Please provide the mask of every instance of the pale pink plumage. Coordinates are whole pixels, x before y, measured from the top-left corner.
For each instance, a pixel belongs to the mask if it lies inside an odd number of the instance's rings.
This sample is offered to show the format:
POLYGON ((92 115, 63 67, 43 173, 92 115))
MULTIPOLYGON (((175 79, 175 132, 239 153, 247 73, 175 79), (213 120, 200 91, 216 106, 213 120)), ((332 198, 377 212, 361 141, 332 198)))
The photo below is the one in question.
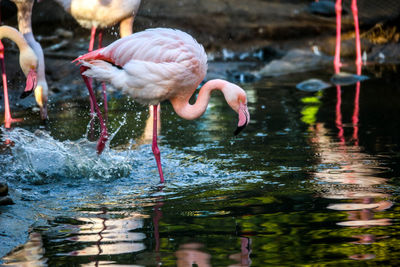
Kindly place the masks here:
MULTIPOLYGON (((211 91, 215 89, 222 91, 228 104, 239 114, 238 130, 234 133, 236 134, 248 124, 250 118, 247 106, 247 97, 243 89, 238 86, 223 80, 210 80, 200 90, 195 104, 190 104, 189 100, 206 75, 207 69, 207 57, 203 47, 189 35, 179 30, 160 28, 156 28, 133 34, 118 40, 106 47, 88 53, 77 58, 83 69, 83 75, 103 81, 108 82, 141 103, 155 105, 169 99, 178 115, 186 119, 196 119, 204 113, 209 102, 211 91)), ((156 126, 154 130, 153 148, 159 168, 160 178, 163 183, 161 165, 155 154, 159 154, 156 142, 156 126)), ((156 105, 153 111, 156 112, 156 105)))
POLYGON ((165 100, 169 99, 178 93, 191 95, 204 78, 207 70, 207 57, 202 46, 195 41, 191 36, 181 31, 169 29, 158 29, 151 29, 128 36, 116 41, 105 48, 94 51, 79 58, 84 66, 90 67, 84 74, 90 77, 103 81, 109 82, 115 87, 121 90, 143 104, 149 104, 153 105, 165 100))
POLYGON ((86 28, 99 27, 101 28, 110 27, 127 18, 136 16, 141 0, 54 0, 57 2, 78 21, 80 25, 86 28))

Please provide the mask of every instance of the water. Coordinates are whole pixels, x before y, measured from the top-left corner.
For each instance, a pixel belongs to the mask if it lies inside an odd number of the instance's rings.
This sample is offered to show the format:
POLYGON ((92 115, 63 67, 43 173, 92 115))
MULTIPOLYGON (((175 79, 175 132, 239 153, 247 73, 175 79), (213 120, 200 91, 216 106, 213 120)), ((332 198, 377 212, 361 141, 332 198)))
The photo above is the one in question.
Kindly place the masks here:
POLYGON ((15 244, 26 238, 22 246, 2 245, 3 249, 15 249, 2 259, 3 264, 29 264, 33 266, 193 266, 223 266, 364 265, 395 265, 400 258, 398 226, 399 162, 399 81, 397 72, 384 66, 369 66, 364 74, 371 79, 345 86, 332 86, 316 93, 296 90, 296 83, 313 78, 330 81, 331 69, 263 79, 242 85, 249 95, 250 125, 237 137, 232 136, 238 117, 224 102, 222 94, 214 94, 206 115, 195 121, 186 121, 176 116, 169 103, 163 103, 160 145, 166 182, 161 186, 146 131, 147 109, 122 96, 110 100, 109 128, 113 136, 109 146, 101 156, 95 154, 96 132, 91 134, 87 102, 69 102, 51 106, 51 119, 45 127, 39 125, 35 114, 23 113, 27 120, 10 131, 1 128, 2 141, 11 140, 13 145, 3 145, 0 154, 0 170, 10 186, 15 205, 0 208, 1 239, 7 244, 15 244))

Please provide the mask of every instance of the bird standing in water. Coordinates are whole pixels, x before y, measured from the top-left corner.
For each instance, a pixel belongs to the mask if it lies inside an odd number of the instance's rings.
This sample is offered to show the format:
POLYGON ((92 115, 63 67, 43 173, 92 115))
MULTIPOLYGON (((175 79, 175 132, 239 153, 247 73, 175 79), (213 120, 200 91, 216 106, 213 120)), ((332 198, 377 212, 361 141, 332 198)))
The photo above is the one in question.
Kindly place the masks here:
MULTIPOLYGON (((28 44, 20 32, 13 28, 8 26, 0 26, 0 39, 7 38, 11 40, 16 43, 20 52, 19 60, 20 66, 24 73, 27 78, 26 85, 25 89, 21 97, 25 97, 30 94, 37 84, 37 72, 38 60, 36 54, 28 44)), ((2 73, 3 86, 4 92, 5 114, 5 127, 10 128, 13 122, 19 121, 19 119, 13 119, 11 116, 8 93, 7 82, 4 60, 4 46, 0 41, 0 61, 2 73)))
MULTIPOLYGON (((207 70, 207 58, 204 48, 192 36, 179 30, 160 28, 155 28, 136 33, 118 40, 106 47, 90 52, 75 59, 81 64, 81 72, 90 92, 88 77, 111 83, 114 87, 129 95, 140 103, 153 106, 154 113, 152 149, 156 160, 160 177, 160 182, 164 182, 159 150, 157 144, 157 105, 164 100, 169 100, 175 111, 180 117, 190 120, 200 117, 206 110, 212 90, 220 90, 224 95, 225 99, 232 109, 238 113, 239 117, 238 127, 234 134, 238 134, 249 122, 250 118, 247 106, 247 97, 245 91, 238 86, 227 81, 218 79, 208 81, 200 89, 195 104, 190 104, 189 100, 199 85, 205 77, 207 70)), ((101 118, 101 114, 95 102, 96 111, 99 117, 102 130, 97 152, 101 152, 108 137, 107 131, 101 118)), ((94 101, 94 94, 90 93, 94 101)))

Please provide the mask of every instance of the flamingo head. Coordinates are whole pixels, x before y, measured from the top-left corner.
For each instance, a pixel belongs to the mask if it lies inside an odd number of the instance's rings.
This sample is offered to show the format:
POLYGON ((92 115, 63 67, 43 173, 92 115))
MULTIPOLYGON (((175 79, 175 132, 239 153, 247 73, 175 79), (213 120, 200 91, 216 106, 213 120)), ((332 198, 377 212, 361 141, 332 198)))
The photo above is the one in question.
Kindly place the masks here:
POLYGON ((28 46, 28 47, 20 52, 20 65, 26 77, 26 86, 24 91, 21 95, 20 97, 23 98, 27 97, 36 87, 37 85, 37 72, 38 60, 33 50, 28 46))
POLYGON ((225 98, 227 102, 234 111, 238 113, 239 117, 237 128, 234 133, 235 136, 240 133, 248 124, 250 120, 250 116, 247 105, 247 96, 244 90, 240 87, 231 83, 227 82, 222 90, 224 94, 225 98))

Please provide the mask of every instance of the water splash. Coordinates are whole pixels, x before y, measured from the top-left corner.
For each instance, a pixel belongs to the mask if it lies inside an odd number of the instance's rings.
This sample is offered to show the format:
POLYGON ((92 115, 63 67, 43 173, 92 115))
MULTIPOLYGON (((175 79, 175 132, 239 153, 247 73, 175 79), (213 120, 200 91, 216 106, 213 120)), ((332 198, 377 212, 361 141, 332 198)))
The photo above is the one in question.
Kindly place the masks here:
MULTIPOLYGON (((0 171, 13 180, 36 184, 40 184, 80 180, 79 184, 86 181, 95 181, 112 182, 119 179, 121 184, 140 186, 147 186, 158 183, 158 174, 150 144, 138 145, 132 139, 130 144, 118 147, 110 148, 108 142, 104 151, 100 156, 96 152, 96 142, 92 142, 85 138, 74 141, 69 140, 63 141, 56 140, 47 131, 37 130, 33 133, 21 128, 16 128, 9 130, 2 129, 1 139, 9 142, 7 153, 0 153, 0 171)), ((170 189, 186 187, 202 184, 219 184, 223 185, 239 183, 247 177, 256 175, 251 172, 247 173, 223 170, 218 163, 201 156, 194 156, 187 153, 169 148, 168 145, 161 145, 164 174, 168 177, 167 184, 170 189)), ((125 123, 121 122, 120 127, 110 135, 110 141, 125 123)))
POLYGON ((134 162, 128 157, 121 156, 117 153, 113 153, 108 147, 102 155, 97 155, 96 150, 96 142, 91 142, 85 138, 74 141, 67 140, 62 142, 55 140, 48 132, 37 130, 33 133, 21 128, 13 128, 15 129, 5 131, 3 130, 2 139, 11 141, 10 154, 6 155, 2 155, 2 157, 8 157, 3 160, 0 168, 12 176, 24 180, 28 180, 33 183, 45 183, 50 179, 78 179, 82 178, 108 180, 116 178, 128 176, 132 169, 134 162), (6 163, 12 162, 12 164, 6 163))

